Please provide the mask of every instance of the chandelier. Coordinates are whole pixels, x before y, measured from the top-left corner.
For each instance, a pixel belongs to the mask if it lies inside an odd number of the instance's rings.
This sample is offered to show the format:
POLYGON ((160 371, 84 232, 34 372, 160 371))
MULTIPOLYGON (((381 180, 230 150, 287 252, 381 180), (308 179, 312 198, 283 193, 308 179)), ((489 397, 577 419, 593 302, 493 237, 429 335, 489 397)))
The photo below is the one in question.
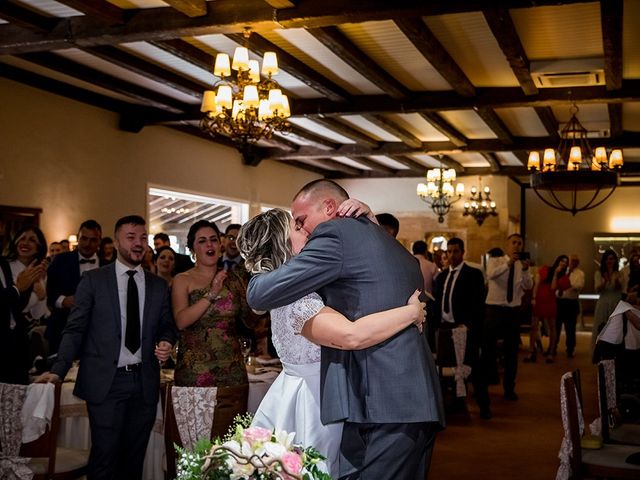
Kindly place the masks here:
POLYGON ((456 180, 456 173, 454 169, 446 169, 441 167, 436 169, 431 169, 427 171, 427 184, 419 183, 417 187, 417 195, 432 208, 434 212, 438 217, 438 223, 444 223, 444 216, 450 211, 452 204, 461 198, 464 192, 464 183, 458 183, 454 188, 454 183, 456 180))
POLYGON ((490 189, 487 185, 482 189, 481 178, 479 178, 479 183, 480 187, 473 186, 470 191, 471 195, 468 201, 464 203, 464 211, 463 216, 472 216, 476 221, 480 227, 488 216, 497 216, 496 207, 496 202, 491 199, 490 193, 490 189))
POLYGON ((598 147, 593 151, 587 138, 588 132, 577 119, 578 108, 575 104, 570 109, 571 117, 560 133, 560 142, 557 149, 549 148, 545 149, 541 160, 539 151, 530 152, 528 160, 528 168, 531 172, 530 183, 537 196, 546 204, 556 209, 570 212, 574 214, 597 207, 609 198, 619 183, 618 171, 623 166, 623 158, 621 149, 613 149, 608 156, 606 147, 598 147))
MULTIPOLYGON (((272 77, 278 74, 278 62, 275 52, 265 52, 261 69, 257 60, 250 60, 247 46, 236 47, 231 63, 228 55, 224 53, 217 54, 214 66, 214 75, 220 78, 213 86, 212 90, 204 91, 201 110, 205 114, 200 123, 200 128, 212 136, 222 135, 230 138, 245 157, 250 154, 251 146, 262 139, 269 139, 275 131, 287 132, 291 129, 287 119, 290 115, 289 99, 282 92, 279 85, 272 77)), ((244 36, 247 41, 251 33, 250 29, 245 29, 244 36)))

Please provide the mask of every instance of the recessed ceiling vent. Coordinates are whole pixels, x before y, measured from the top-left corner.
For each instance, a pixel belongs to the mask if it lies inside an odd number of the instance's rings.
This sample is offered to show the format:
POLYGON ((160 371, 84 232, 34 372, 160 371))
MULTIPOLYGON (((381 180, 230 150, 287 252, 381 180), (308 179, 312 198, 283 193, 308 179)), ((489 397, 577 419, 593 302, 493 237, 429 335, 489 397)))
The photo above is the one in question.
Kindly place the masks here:
POLYGON ((603 58, 582 58, 578 59, 559 60, 539 61, 532 61, 530 65, 532 78, 538 88, 562 88, 569 87, 603 85, 605 84, 604 73, 604 62, 603 58))

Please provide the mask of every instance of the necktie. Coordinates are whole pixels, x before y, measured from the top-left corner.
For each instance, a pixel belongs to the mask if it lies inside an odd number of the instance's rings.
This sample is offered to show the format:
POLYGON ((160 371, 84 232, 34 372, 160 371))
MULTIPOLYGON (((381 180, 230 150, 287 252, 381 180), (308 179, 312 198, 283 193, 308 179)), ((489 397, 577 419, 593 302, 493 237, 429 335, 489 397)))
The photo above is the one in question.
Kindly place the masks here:
POLYGON ((230 271, 233 270, 236 265, 236 263, 232 260, 224 260, 223 262, 224 268, 226 271, 230 271))
POLYGON ((140 317, 138 291, 134 276, 137 272, 134 270, 126 271, 129 276, 127 291, 127 307, 125 342, 125 346, 131 353, 135 353, 140 347, 140 317))
POLYGON ((96 258, 90 259, 81 258, 79 261, 80 264, 85 264, 89 263, 90 264, 95 264, 96 262, 96 258))
POLYGON ((445 313, 449 313, 451 308, 450 307, 450 297, 453 280, 455 275, 455 271, 454 270, 450 270, 445 289, 444 298, 444 311, 445 313))
POLYGON ((514 277, 515 263, 512 263, 509 268, 508 280, 507 291, 507 303, 511 303, 513 299, 514 287, 514 277))

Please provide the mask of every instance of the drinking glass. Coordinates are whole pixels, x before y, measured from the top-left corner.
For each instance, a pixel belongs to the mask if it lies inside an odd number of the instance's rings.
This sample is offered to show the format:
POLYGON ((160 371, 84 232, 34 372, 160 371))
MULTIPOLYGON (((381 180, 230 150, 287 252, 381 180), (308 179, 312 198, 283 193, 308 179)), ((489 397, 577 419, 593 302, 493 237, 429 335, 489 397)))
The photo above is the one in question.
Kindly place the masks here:
POLYGON ((240 337, 239 341, 241 352, 244 358, 245 364, 249 363, 248 362, 248 358, 252 348, 252 341, 250 338, 246 337, 240 337))

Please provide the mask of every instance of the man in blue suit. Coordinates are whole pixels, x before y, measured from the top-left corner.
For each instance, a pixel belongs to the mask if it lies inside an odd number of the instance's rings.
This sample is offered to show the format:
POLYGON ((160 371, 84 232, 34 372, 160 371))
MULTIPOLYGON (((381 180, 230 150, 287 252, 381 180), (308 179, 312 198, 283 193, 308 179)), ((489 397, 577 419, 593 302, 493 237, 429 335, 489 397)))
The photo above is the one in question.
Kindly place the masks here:
POLYGON ((37 378, 38 382, 57 382, 63 379, 76 358, 81 359, 74 394, 86 401, 91 431, 91 450, 88 468, 88 480, 141 479, 145 452, 155 417, 159 395, 160 361, 166 360, 176 339, 176 328, 170 311, 168 287, 165 281, 141 268, 147 242, 146 221, 141 217, 133 215, 119 219, 115 227, 115 242, 118 253, 116 262, 84 274, 76 291, 74 304, 62 337, 57 360, 50 371, 37 378))
POLYGON ((100 224, 94 220, 86 220, 80 226, 78 233, 78 248, 74 251, 58 254, 53 260, 47 272, 47 302, 52 313, 48 320, 45 335, 49 343, 49 355, 56 354, 69 313, 75 302, 74 295, 83 273, 100 267, 97 253, 100 245, 102 230, 100 224))

